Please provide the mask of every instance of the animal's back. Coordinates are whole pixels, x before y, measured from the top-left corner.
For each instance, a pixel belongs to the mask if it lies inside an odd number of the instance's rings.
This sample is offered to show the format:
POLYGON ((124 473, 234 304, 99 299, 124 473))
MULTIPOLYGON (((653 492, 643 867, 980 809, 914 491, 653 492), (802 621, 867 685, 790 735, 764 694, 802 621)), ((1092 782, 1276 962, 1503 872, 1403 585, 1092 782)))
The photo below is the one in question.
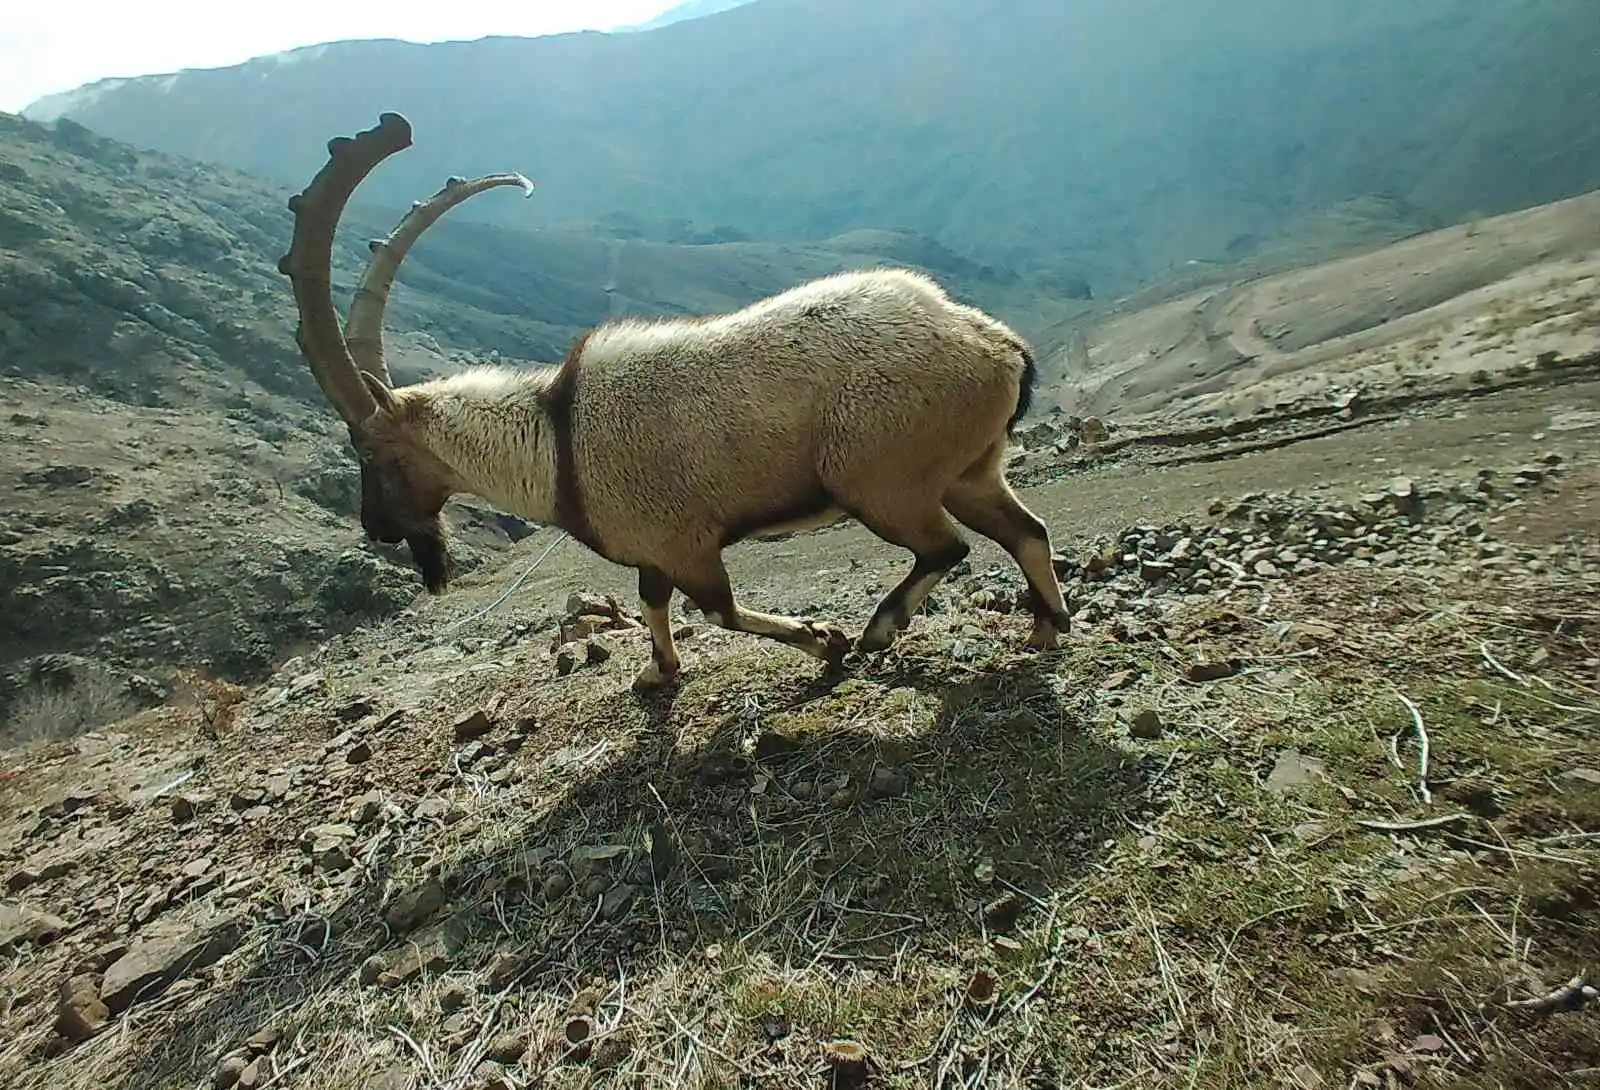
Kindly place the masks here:
POLYGON ((1017 363, 1003 351, 1007 345, 1020 352, 1023 345, 1015 333, 994 318, 952 300, 936 282, 908 269, 880 269, 839 273, 813 280, 730 313, 692 319, 626 320, 598 328, 584 345, 584 385, 607 388, 608 396, 670 414, 680 407, 698 415, 706 398, 784 390, 789 404, 833 393, 865 376, 885 392, 902 384, 925 384, 931 376, 958 377, 964 382, 1015 384, 1017 363))

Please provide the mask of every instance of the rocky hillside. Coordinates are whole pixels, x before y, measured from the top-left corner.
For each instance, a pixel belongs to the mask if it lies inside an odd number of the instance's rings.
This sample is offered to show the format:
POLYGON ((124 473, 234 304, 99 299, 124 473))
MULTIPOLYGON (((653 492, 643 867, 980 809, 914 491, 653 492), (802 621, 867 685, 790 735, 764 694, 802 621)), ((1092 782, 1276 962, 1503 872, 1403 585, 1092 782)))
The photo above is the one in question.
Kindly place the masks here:
MULTIPOLYGON (((1084 449, 1040 467, 1063 478, 1025 493, 1056 530, 1075 631, 1059 654, 1023 655, 1015 569, 986 547, 937 591, 898 645, 828 678, 794 650, 689 623, 682 687, 649 701, 627 692, 647 647, 637 616, 597 595, 612 581, 572 550, 557 556, 500 615, 461 628, 502 583, 471 581, 418 616, 327 641, 252 690, 206 687, 100 732, 0 756, 0 1081, 19 1090, 219 1086, 311 1090, 719 1085, 1036 1088, 1075 1080, 1216 1090, 1433 1085, 1583 1087, 1600 1062, 1599 749, 1593 600, 1600 587, 1600 443, 1593 367, 1564 386, 1502 390, 1369 419, 1361 432, 1179 467, 1154 465, 1135 447, 1084 449)), ((735 577, 751 601, 860 623, 905 559, 845 528, 740 551, 735 577)))
MULTIPOLYGON (((213 400, 220 385, 239 379, 320 408, 320 395, 293 345, 293 300, 276 266, 293 226, 284 202, 321 164, 291 182, 271 183, 211 165, 135 149, 64 120, 48 127, 0 113, 0 367, 13 373, 76 382, 127 403, 180 406, 213 400)), ((407 378, 475 357, 557 361, 580 331, 614 313, 700 313, 738 306, 807 277, 850 266, 895 262, 926 269, 973 299, 1015 315, 1022 326, 1071 304, 1047 288, 969 260, 924 238, 893 232, 859 232, 806 247, 773 246, 690 231, 674 242, 648 242, 619 220, 602 233, 507 231, 456 219, 453 212, 411 254, 391 301, 389 325, 398 335, 398 371, 407 378)), ((335 249, 335 295, 346 299, 367 260, 365 240, 388 232, 410 200, 436 190, 444 172, 393 208, 353 201, 335 249)), ((335 128, 312 140, 321 155, 335 128)), ((506 200, 521 210, 538 205, 533 201, 506 200)))
POLYGON ((32 104, 34 117, 64 116, 131 143, 221 162, 294 185, 318 165, 327 134, 363 127, 384 108, 403 111, 415 122, 420 146, 376 179, 374 192, 395 205, 431 190, 442 175, 520 168, 541 182, 536 202, 487 201, 460 214, 504 224, 594 222, 624 212, 661 240, 685 222, 733 228, 754 239, 823 239, 854 228, 906 228, 995 266, 1084 278, 1105 296, 1192 261, 1234 260, 1280 244, 1282 234, 1357 200, 1406 226, 1442 224, 1571 195, 1600 183, 1600 84, 1592 77, 1600 33, 1591 0, 1353 0, 1290 6, 1270 0, 1139 0, 1129 3, 1040 0, 767 0, 644 33, 571 35, 424 45, 379 40, 322 45, 229 68, 104 82, 32 104))

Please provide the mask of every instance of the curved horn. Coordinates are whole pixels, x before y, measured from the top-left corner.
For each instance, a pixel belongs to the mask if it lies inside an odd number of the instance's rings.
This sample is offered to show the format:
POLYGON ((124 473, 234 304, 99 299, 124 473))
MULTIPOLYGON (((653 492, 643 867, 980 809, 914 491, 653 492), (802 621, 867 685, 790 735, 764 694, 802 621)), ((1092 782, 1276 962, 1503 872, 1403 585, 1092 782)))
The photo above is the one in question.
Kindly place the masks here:
POLYGON ((373 240, 368 244, 373 255, 363 279, 352 300, 346 328, 348 348, 359 368, 382 381, 385 386, 393 386, 384 356, 382 323, 389 293, 398 270, 409 250, 423 232, 451 208, 477 194, 498 186, 517 185, 531 198, 535 183, 515 172, 490 175, 468 180, 455 177, 448 179, 445 186, 425 202, 416 202, 387 238, 373 240))
POLYGON ((329 159, 304 190, 289 199, 288 208, 296 217, 290 250, 278 262, 279 271, 290 278, 300 318, 295 338, 320 387, 341 417, 354 429, 377 409, 376 402, 361 378, 344 337, 331 295, 331 263, 334 232, 350 195, 372 170, 389 156, 412 145, 411 125, 401 114, 384 111, 377 125, 352 137, 335 137, 328 142, 329 159))

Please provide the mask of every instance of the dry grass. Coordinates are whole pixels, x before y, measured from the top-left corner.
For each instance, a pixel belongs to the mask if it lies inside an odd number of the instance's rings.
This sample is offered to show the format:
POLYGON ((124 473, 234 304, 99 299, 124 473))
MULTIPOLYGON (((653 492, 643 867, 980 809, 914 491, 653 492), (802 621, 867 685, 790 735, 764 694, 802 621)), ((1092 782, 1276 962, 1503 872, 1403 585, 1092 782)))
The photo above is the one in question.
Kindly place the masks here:
MULTIPOLYGON (((1600 1065, 1600 1010, 1536 1017, 1501 1007, 1594 971, 1600 961, 1600 784, 1563 774, 1600 765, 1592 599, 1579 581, 1470 582, 1341 571, 1277 585, 1269 602, 1195 603, 1165 622, 1165 638, 1130 644, 1087 632, 1059 657, 1013 655, 1020 621, 989 615, 927 616, 887 659, 830 688, 784 651, 717 634, 696 639, 697 669, 670 705, 629 702, 625 667, 547 683, 525 681, 539 654, 524 644, 495 671, 461 672, 409 721, 378 737, 368 783, 399 803, 437 794, 460 810, 454 822, 388 820, 362 845, 357 876, 346 884, 292 871, 299 827, 340 817, 339 793, 314 794, 228 847, 263 875, 278 908, 204 986, 137 1006, 114 1030, 41 1067, 22 1062, 42 1042, 35 1019, 14 1008, 0 1067, 17 1087, 196 1086, 242 1038, 269 1024, 288 1034, 269 1059, 281 1088, 403 1087, 799 1086, 824 1082, 826 1042, 853 1039, 871 1056, 873 1086, 1345 1087, 1414 1077, 1480 1087, 1587 1085, 1600 1065), (502 722, 539 717, 506 786, 460 762, 448 720, 500 690, 502 722), (647 833, 676 855, 665 877, 632 872, 633 901, 613 915, 601 883, 544 891, 578 846, 626 845, 644 859, 647 833), (422 931, 396 936, 381 921, 395 896, 436 873, 451 891, 447 911, 422 931), (358 985, 361 962, 439 946, 439 968, 391 990, 358 985), (1266 783, 1281 753, 1292 748, 1322 767, 1304 786, 1280 791, 1266 783), (1201 686, 1183 679, 1193 656, 1239 658, 1236 677, 1201 686), (505 1032, 531 1042, 520 1063, 479 1067, 491 1042, 505 1032), (1155 706, 1167 725, 1160 740, 1130 739, 1126 714, 1155 706), (1429 805, 1420 799, 1415 722, 1402 696, 1413 703, 1429 737, 1429 805), (1407 821, 1461 813, 1455 824, 1387 834, 1357 821, 1407 821), (561 1042, 577 1010, 593 1029, 586 1049, 571 1055, 561 1042), (993 980, 992 1002, 972 1002, 968 990, 993 980)), ((226 745, 237 755, 270 730, 281 766, 329 729, 312 713, 266 715, 247 709, 226 745)), ((43 955, 12 971, 19 995, 49 992, 43 955)), ((160 815, 143 832, 173 838, 160 815)))
POLYGON ((139 707, 120 679, 103 669, 88 666, 76 671, 66 683, 44 678, 34 682, 14 697, 4 724, 0 728, 0 749, 9 749, 68 739, 131 715, 139 707))

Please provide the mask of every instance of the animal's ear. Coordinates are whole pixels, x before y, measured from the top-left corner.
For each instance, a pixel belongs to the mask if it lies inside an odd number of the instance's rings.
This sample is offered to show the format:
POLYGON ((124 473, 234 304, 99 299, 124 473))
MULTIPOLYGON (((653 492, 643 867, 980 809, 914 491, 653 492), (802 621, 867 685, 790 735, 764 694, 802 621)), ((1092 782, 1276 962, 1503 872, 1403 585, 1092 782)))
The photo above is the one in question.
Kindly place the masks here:
POLYGON ((394 414, 398 409, 399 403, 392 389, 379 378, 368 371, 361 370, 359 374, 376 402, 379 411, 387 415, 394 414))

